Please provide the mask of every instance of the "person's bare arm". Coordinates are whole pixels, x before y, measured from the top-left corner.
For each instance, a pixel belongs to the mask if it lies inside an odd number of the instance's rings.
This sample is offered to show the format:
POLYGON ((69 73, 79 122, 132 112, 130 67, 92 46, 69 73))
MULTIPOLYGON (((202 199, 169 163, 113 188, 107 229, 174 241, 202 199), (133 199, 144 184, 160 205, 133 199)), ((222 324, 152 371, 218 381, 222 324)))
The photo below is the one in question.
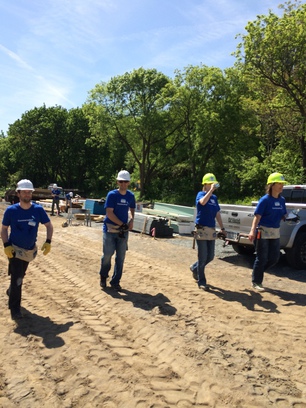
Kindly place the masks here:
POLYGON ((221 211, 217 212, 216 217, 218 223, 223 234, 226 235, 226 232, 224 228, 223 223, 220 212, 221 211))
POLYGON ((51 242, 53 234, 53 226, 51 222, 46 222, 48 223, 44 224, 46 228, 46 240, 50 240, 50 242, 51 242))
POLYGON ((6 226, 2 224, 1 233, 1 238, 3 242, 3 244, 4 244, 8 242, 8 226, 6 226))
POLYGON ((261 215, 256 214, 254 217, 252 224, 252 226, 249 234, 248 237, 251 242, 253 242, 255 238, 256 234, 256 229, 261 218, 261 215))
POLYGON ((202 197, 199 201, 200 204, 204 206, 209 200, 210 199, 212 194, 216 189, 214 186, 214 184, 212 184, 210 190, 206 193, 204 197, 202 197))
POLYGON ((110 207, 106 208, 106 214, 109 219, 116 224, 120 226, 124 223, 116 216, 114 212, 114 208, 108 208, 110 207))
POLYGON ((132 230, 133 229, 133 225, 135 213, 135 209, 134 208, 130 208, 131 218, 129 222, 129 230, 132 230))

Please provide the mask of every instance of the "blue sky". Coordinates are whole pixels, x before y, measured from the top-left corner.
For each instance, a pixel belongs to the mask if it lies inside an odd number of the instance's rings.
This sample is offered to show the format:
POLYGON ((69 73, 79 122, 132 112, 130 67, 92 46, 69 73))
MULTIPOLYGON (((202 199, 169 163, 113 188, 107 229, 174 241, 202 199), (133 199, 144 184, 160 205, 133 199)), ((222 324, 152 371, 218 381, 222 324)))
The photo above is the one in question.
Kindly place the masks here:
POLYGON ((234 65, 235 58, 230 54, 235 51, 238 42, 235 38, 236 34, 243 33, 247 22, 255 20, 257 15, 268 14, 269 9, 278 14, 282 13, 277 6, 282 2, 278 0, 0 0, 0 64, 1 68, 0 83, 0 131, 7 132, 9 124, 14 123, 24 112, 43 105, 50 106, 60 105, 68 109, 82 106, 85 102, 89 91, 98 83, 141 67, 146 68, 154 68, 173 78, 175 69, 182 69, 187 66, 203 64, 224 69, 234 65))

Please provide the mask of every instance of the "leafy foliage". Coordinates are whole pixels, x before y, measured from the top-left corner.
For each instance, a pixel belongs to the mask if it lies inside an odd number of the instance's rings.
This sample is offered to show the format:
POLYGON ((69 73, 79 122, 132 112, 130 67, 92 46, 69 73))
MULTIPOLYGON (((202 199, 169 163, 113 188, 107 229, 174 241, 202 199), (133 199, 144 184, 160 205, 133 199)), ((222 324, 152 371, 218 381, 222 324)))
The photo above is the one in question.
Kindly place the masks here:
MULTIPOLYGON (((257 89, 261 102, 266 104, 270 109, 269 115, 265 123, 273 121, 276 126, 275 131, 268 136, 274 136, 274 144, 269 146, 270 150, 266 152, 268 156, 267 164, 280 166, 294 178, 305 182, 306 174, 306 146, 305 142, 306 130, 306 33, 305 29, 306 19, 306 5, 295 1, 279 7, 284 8, 284 14, 280 17, 270 11, 267 16, 258 16, 256 20, 247 24, 247 34, 242 36, 242 43, 238 46, 237 55, 240 62, 244 60, 243 68, 248 81, 253 83, 253 87, 257 89), (294 154, 299 176, 292 172, 291 162, 286 161, 281 163, 275 156, 280 154, 281 147, 290 147, 282 140, 289 137, 300 149, 298 155, 294 154)), ((260 115, 263 119, 263 112, 268 110, 261 105, 260 115)), ((268 131, 272 130, 270 125, 268 131)))
POLYGON ((69 111, 61 107, 50 107, 43 106, 39 108, 35 108, 27 112, 9 128, 8 135, 5 141, 5 148, 8 152, 9 158, 7 169, 12 169, 9 184, 14 185, 21 178, 30 178, 36 187, 47 187, 49 183, 56 182, 66 188, 77 185, 80 190, 86 190, 86 172, 90 162, 89 151, 85 143, 88 136, 89 128, 87 119, 81 109, 73 109, 69 111))

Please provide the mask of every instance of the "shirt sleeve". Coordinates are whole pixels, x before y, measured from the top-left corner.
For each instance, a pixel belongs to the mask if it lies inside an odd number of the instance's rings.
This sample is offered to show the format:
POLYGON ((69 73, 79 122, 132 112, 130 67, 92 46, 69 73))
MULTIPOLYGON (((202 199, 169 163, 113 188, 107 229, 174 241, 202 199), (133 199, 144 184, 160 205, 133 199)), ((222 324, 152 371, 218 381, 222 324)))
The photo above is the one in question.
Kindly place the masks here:
POLYGON ((11 213, 10 208, 7 208, 5 212, 4 211, 3 221, 2 219, 2 224, 7 227, 10 226, 11 222, 11 213))
POLYGON ((105 208, 115 208, 115 195, 113 191, 109 192, 106 198, 105 204, 105 208))
POLYGON ((50 220, 50 219, 43 207, 39 207, 40 215, 40 220, 41 224, 45 224, 51 221, 50 220))
POLYGON ((265 210, 267 203, 267 201, 265 197, 262 197, 259 201, 255 209, 254 214, 255 215, 260 215, 262 216, 265 210))

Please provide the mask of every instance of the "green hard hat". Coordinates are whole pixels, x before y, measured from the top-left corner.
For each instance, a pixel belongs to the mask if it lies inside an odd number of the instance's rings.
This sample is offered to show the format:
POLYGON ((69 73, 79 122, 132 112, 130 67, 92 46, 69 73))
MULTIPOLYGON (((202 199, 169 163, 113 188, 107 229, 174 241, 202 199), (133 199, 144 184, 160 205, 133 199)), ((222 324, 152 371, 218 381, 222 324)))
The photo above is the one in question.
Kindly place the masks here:
POLYGON ((208 173, 204 175, 202 180, 202 184, 211 184, 218 183, 218 182, 214 174, 212 173, 208 173))
POLYGON ((281 173, 276 172, 271 174, 270 174, 267 180, 267 184, 277 183, 281 183, 286 184, 287 182, 284 177, 281 173))

